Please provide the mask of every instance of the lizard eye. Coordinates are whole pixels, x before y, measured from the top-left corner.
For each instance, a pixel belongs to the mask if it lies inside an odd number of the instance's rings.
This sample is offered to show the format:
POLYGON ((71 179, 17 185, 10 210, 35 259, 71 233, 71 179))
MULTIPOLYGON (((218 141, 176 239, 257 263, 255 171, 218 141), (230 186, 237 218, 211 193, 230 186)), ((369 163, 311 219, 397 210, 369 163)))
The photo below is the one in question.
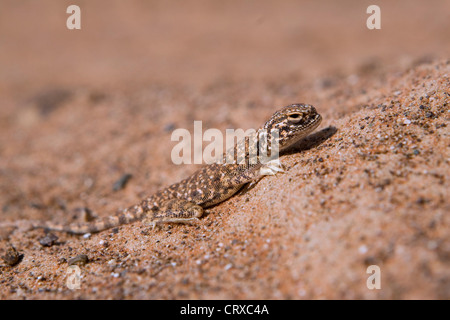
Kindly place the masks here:
POLYGON ((289 122, 296 123, 300 122, 301 121, 303 117, 302 118, 302 114, 298 113, 291 113, 293 114, 289 114, 287 118, 289 122))

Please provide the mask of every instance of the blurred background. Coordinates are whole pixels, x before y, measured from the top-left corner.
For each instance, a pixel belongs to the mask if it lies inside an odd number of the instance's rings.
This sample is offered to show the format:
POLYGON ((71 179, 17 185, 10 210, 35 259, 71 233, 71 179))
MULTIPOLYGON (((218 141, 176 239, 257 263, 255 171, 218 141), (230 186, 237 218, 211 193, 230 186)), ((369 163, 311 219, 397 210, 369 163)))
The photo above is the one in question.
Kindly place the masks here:
POLYGON ((320 128, 337 127, 337 133, 319 147, 288 156, 288 172, 230 201, 200 220, 201 233, 184 226, 168 232, 140 233, 140 225, 130 225, 116 235, 105 233, 86 240, 61 235, 61 244, 45 249, 37 243, 38 231, 7 238, 0 233, 0 258, 8 240, 26 257, 15 268, 1 267, 0 298, 150 298, 154 299, 221 298, 445 298, 449 298, 447 197, 448 170, 445 116, 449 104, 450 0, 332 0, 308 1, 230 0, 226 1, 160 0, 0 0, 0 221, 43 220, 65 223, 79 221, 83 211, 105 216, 136 203, 157 190, 189 176, 194 166, 173 165, 171 133, 177 128, 193 129, 193 120, 202 120, 203 129, 257 128, 279 107, 298 102, 312 103, 324 118, 320 128), (63 291, 65 261, 79 253, 88 254, 93 263, 86 274, 87 290, 63 291), (379 263, 383 265, 383 291, 366 289, 366 266, 379 263), (381 30, 368 30, 366 8, 375 4, 381 8, 381 30), (81 30, 68 30, 66 24, 70 4, 81 7, 81 30), (97 237, 108 241, 101 249, 97 237))
POLYGON ((115 1, 2 0, 0 6, 0 90, 18 90, 19 93, 37 86, 56 84, 61 85, 118 86, 138 84, 147 81, 169 84, 176 83, 194 85, 207 83, 218 79, 255 80, 292 77, 315 77, 331 72, 352 72, 355 68, 372 67, 379 63, 394 65, 408 64, 417 59, 448 58, 450 50, 450 1, 433 0, 424 2, 419 0, 375 1, 270 1, 266 0, 226 1, 151 1, 144 0, 115 1), (66 29, 67 7, 76 3, 81 9, 81 30, 66 29), (375 4, 381 7, 381 30, 367 30, 367 6, 375 4))

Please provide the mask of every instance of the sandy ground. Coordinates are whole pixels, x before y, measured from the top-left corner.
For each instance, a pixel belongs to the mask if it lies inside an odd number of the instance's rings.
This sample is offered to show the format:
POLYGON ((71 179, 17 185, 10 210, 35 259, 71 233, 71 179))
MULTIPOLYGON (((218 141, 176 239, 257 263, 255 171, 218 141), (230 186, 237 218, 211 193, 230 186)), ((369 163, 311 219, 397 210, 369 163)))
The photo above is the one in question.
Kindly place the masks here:
POLYGON ((315 134, 295 145, 282 159, 287 172, 262 179, 256 186, 207 211, 197 225, 168 225, 155 232, 138 222, 86 237, 55 233, 56 240, 49 239, 42 230, 26 231, 10 228, 0 229, 0 299, 375 299, 450 299, 449 161, 450 45, 450 1, 377 1, 382 10, 382 30, 369 31, 366 27, 368 1, 307 1, 242 1, 222 2, 78 1, 82 11, 82 30, 70 31, 65 28, 67 1, 42 1, 36 2, 3 1, 0 13, 0 197, 2 224, 25 220, 80 221, 87 210, 94 216, 106 216, 135 203, 147 195, 187 176, 197 168, 192 165, 175 166, 171 160, 171 132, 176 128, 193 129, 193 120, 203 120, 203 128, 257 128, 278 108, 298 101, 313 104, 325 119, 315 134), (81 281, 79 291, 67 288, 68 266, 79 255, 88 256, 79 262, 81 281), (380 266, 381 290, 368 290, 366 268, 372 265, 380 266), (122 188, 113 188, 126 173, 132 176, 122 188))

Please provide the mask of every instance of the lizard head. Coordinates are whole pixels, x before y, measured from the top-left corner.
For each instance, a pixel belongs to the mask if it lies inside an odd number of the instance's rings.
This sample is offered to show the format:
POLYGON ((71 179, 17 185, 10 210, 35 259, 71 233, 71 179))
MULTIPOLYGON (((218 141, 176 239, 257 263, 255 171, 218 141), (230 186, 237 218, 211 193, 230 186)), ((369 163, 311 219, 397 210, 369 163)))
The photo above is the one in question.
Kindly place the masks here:
POLYGON ((287 148, 312 132, 320 123, 322 119, 321 115, 317 113, 316 109, 312 105, 304 104, 292 104, 281 109, 273 114, 273 115, 265 124, 263 128, 265 131, 269 133, 273 130, 278 130, 279 140, 279 150, 281 151, 287 148))

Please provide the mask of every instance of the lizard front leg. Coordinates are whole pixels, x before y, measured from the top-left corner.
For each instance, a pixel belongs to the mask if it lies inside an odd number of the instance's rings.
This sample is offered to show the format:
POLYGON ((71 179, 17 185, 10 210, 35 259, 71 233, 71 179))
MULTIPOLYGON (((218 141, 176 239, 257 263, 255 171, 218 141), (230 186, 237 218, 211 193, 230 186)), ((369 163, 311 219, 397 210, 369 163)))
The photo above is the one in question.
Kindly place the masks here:
POLYGON ((253 186, 262 178, 267 175, 274 175, 280 172, 284 172, 283 167, 279 159, 275 159, 277 160, 272 160, 264 164, 259 163, 259 164, 251 166, 242 166, 235 169, 229 181, 224 183, 230 183, 234 185, 243 185, 248 183, 253 186))
POLYGON ((275 159, 277 160, 272 160, 263 165, 260 169, 260 172, 261 176, 268 175, 275 175, 279 172, 284 172, 284 169, 282 164, 279 159, 275 159))
POLYGON ((251 174, 247 174, 245 178, 247 183, 246 187, 245 185, 245 190, 247 191, 253 188, 264 176, 269 175, 277 175, 275 174, 284 172, 284 169, 282 164, 279 159, 275 160, 271 160, 265 164, 261 164, 257 170, 256 168, 249 173, 251 174))

